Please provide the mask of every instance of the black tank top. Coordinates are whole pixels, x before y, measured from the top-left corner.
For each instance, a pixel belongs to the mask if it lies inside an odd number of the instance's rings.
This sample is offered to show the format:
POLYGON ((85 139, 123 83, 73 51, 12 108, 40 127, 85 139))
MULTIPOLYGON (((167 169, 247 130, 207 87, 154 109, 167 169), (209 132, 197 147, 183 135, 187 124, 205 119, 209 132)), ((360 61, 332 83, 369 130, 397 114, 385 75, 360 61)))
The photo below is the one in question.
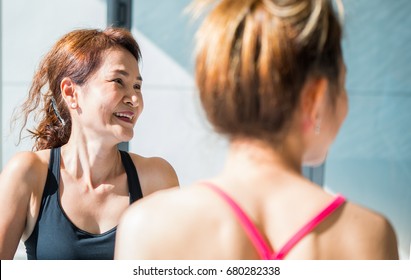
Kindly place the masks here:
MULTIPOLYGON (((61 260, 78 259, 89 259, 93 260, 114 259, 114 248, 116 231, 116 227, 108 231, 101 234, 91 234, 76 227, 65 214, 61 207, 59 199, 60 165, 60 148, 54 148, 51 151, 47 177, 45 185, 38 217, 34 230, 28 239, 24 242, 28 260, 42 259, 46 259, 50 260, 55 259, 61 260)), ((137 172, 131 158, 127 152, 121 151, 121 159, 127 175, 130 197, 130 204, 138 199, 142 198, 142 193, 137 172)))

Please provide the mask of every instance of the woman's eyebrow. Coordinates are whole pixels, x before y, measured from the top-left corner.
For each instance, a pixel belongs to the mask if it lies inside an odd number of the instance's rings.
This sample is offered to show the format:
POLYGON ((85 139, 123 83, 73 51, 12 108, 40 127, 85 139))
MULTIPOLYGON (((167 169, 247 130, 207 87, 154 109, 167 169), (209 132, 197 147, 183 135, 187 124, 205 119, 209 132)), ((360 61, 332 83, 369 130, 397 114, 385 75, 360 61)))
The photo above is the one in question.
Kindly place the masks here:
MULTIPOLYGON (((124 76, 128 77, 130 74, 125 70, 119 69, 117 69, 110 72, 114 73, 118 73, 124 76)), ((136 79, 142 82, 143 80, 142 76, 140 75, 136 77, 136 79)))

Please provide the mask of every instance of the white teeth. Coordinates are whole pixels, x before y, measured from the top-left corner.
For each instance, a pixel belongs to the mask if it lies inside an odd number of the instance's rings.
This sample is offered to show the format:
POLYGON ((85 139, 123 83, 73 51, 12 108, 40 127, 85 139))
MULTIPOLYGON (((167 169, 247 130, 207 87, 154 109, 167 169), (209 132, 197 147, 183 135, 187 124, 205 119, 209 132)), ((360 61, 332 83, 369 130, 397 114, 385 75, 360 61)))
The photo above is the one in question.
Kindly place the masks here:
POLYGON ((114 113, 115 116, 120 117, 125 117, 129 119, 130 120, 132 120, 133 116, 127 115, 129 114, 118 113, 114 113))

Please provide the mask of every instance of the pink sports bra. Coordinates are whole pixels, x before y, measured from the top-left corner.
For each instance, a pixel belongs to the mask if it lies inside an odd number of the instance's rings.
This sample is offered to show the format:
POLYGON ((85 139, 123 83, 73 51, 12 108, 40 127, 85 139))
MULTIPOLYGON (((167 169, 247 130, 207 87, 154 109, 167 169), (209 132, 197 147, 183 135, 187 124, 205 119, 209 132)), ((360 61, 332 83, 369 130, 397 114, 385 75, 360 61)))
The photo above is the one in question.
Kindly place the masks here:
POLYGON ((335 199, 318 214, 301 228, 278 252, 274 252, 262 236, 256 227, 249 218, 234 200, 218 187, 210 182, 201 182, 215 192, 224 200, 228 203, 256 249, 261 259, 266 260, 282 260, 297 243, 305 236, 309 233, 319 224, 345 202, 345 198, 338 194, 335 199))

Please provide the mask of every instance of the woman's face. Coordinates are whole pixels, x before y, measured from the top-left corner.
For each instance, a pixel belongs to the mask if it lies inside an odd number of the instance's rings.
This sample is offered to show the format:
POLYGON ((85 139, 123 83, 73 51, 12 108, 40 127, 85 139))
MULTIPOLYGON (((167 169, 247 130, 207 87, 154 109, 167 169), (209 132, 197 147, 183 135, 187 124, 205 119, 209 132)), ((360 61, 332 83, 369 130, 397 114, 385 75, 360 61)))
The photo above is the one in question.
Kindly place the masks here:
POLYGON ((102 55, 102 62, 100 67, 88 80, 83 86, 78 87, 79 91, 78 98, 78 119, 81 127, 94 137, 103 137, 108 141, 112 140, 115 143, 130 141, 134 133, 133 129, 143 109, 143 102, 141 89, 142 81, 136 58, 129 52, 122 48, 116 47, 108 50, 102 55))
MULTIPOLYGON (((335 104, 332 104, 329 91, 324 100, 320 117, 317 124, 319 129, 311 135, 311 140, 303 159, 305 165, 314 166, 322 164, 326 158, 330 146, 334 141, 342 124, 344 121, 348 112, 348 99, 345 87, 345 83, 346 69, 344 64, 342 68, 338 83, 336 90, 337 90, 335 104)), ((327 89, 332 91, 332 88, 327 89)))

